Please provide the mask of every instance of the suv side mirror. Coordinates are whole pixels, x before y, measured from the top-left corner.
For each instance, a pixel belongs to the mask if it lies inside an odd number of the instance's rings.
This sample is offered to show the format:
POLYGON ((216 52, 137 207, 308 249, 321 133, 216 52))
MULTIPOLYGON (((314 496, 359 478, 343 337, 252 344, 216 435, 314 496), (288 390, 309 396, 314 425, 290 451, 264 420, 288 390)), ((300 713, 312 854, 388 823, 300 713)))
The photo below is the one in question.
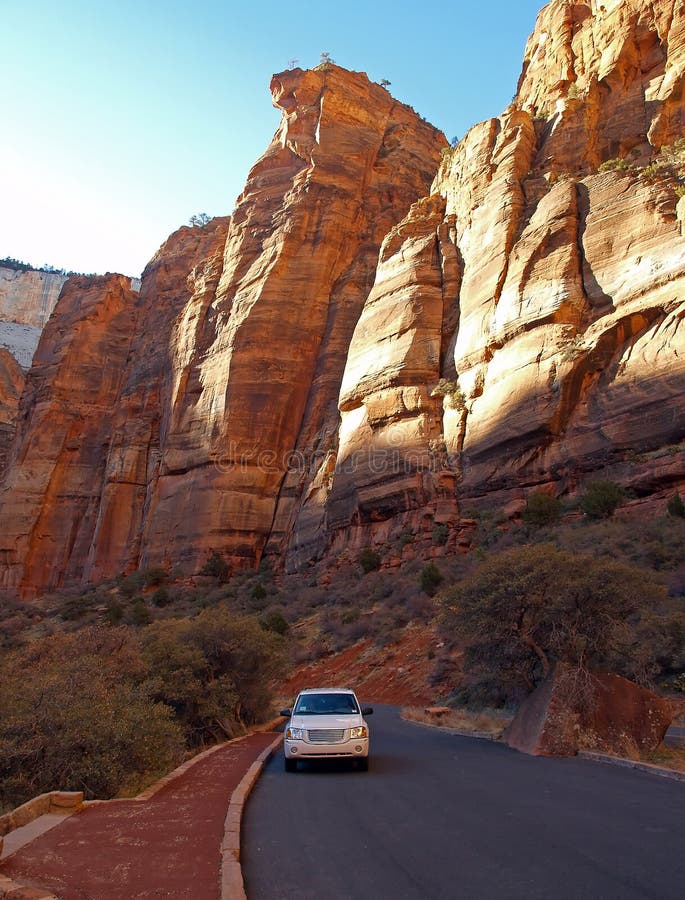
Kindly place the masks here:
POLYGON ((362 715, 365 716, 372 715, 373 713, 373 708, 371 707, 362 707, 362 715))
POLYGON ((287 718, 291 717, 291 710, 289 709, 281 709, 279 713, 280 716, 289 717, 287 718))

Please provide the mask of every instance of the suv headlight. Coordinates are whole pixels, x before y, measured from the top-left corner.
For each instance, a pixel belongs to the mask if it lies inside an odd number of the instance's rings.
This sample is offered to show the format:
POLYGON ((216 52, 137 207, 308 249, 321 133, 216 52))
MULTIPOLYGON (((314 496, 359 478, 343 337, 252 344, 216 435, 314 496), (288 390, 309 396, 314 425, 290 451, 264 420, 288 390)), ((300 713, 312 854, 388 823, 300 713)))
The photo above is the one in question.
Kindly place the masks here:
POLYGON ((355 727, 350 729, 350 739, 366 738, 368 735, 367 727, 363 726, 355 727))
POLYGON ((293 728, 289 727, 286 731, 285 736, 287 740, 306 740, 306 730, 303 728, 293 728))

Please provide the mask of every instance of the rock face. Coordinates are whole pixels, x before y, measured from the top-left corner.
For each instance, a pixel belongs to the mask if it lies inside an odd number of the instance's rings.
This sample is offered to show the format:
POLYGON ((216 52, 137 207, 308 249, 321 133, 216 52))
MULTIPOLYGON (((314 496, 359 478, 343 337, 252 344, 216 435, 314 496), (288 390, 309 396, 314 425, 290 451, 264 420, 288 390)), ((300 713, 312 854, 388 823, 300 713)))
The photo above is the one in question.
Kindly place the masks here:
POLYGON ((514 719, 504 732, 503 740, 516 750, 533 755, 574 756, 580 748, 622 755, 631 750, 649 751, 659 746, 673 718, 669 703, 657 695, 617 675, 597 674, 584 679, 581 690, 567 668, 559 667, 522 703, 514 719))
POLYGON ((19 400, 24 384, 24 375, 20 367, 10 352, 0 347, 0 480, 6 467, 8 453, 14 437, 19 400))
POLYGON ((0 265, 0 348, 9 351, 24 371, 29 368, 43 328, 56 304, 58 297, 67 277, 63 274, 33 270, 17 270, 0 265))
POLYGON ((265 552, 291 570, 347 547, 394 540, 409 532, 424 547, 437 525, 451 548, 465 541, 463 508, 513 505, 539 485, 556 494, 571 492, 593 471, 622 482, 640 498, 659 498, 685 487, 685 237, 685 10, 674 0, 606 0, 602 3, 554 0, 542 10, 527 48, 517 96, 500 117, 475 126, 453 150, 436 130, 367 77, 332 65, 274 76, 271 93, 283 117, 272 142, 251 172, 232 217, 174 234, 146 270, 139 299, 124 286, 115 313, 110 282, 77 282, 68 287, 43 339, 21 403, 21 418, 3 496, 1 583, 27 594, 140 566, 175 565, 193 573, 215 549, 237 567, 255 565, 265 552), (70 329, 93 335, 110 317, 115 326, 107 395, 89 403, 91 371, 65 350, 70 329), (52 431, 44 415, 59 394, 63 422, 52 431))
POLYGON ((517 97, 501 117, 475 126, 452 152, 446 152, 428 199, 417 203, 384 243, 376 282, 353 337, 341 394, 340 454, 333 467, 333 487, 325 500, 329 523, 368 522, 367 536, 384 532, 372 520, 393 515, 449 494, 450 474, 456 481, 460 506, 504 505, 536 486, 546 485, 558 493, 574 489, 585 473, 597 470, 628 484, 639 496, 683 483, 685 419, 685 243, 683 239, 685 166, 685 11, 681 3, 632 0, 616 3, 551 2, 542 12, 528 45, 517 97), (340 472, 341 464, 361 447, 399 446, 433 463, 416 466, 415 488, 409 488, 405 466, 393 477, 383 465, 340 472), (673 463, 656 478, 650 454, 672 446, 673 463), (430 398, 439 378, 454 383, 441 405, 430 398))
POLYGON ((46 272, 35 270, 17 270, 0 265, 0 319, 32 327, 43 328, 56 304, 67 276, 56 272, 46 272))
MULTIPOLYGON (((30 574, 30 584, 41 589, 57 587, 63 578, 81 580, 98 515, 104 468, 111 436, 111 422, 133 336, 135 301, 129 280, 120 275, 98 278, 72 277, 61 294, 59 313, 51 317, 43 333, 20 403, 16 436, 0 500, 5 525, 0 540, 0 558, 7 572, 30 574)), ((9 587, 21 587, 23 582, 9 580, 9 587)))
MULTIPOLYGON (((77 445, 94 429, 88 443, 99 450, 88 474, 76 459, 68 464, 56 436, 41 438, 41 397, 68 377, 77 396, 78 360, 65 357, 55 366, 51 347, 55 334, 45 330, 24 397, 15 463, 5 482, 4 584, 27 594, 58 586, 65 580, 98 578, 130 567, 175 564, 197 572, 212 549, 226 553, 238 567, 258 561, 269 536, 276 546, 292 526, 293 510, 337 438, 337 398, 352 332, 373 283, 381 239, 430 186, 445 138, 366 76, 329 66, 312 71, 293 70, 273 77, 273 101, 282 112, 282 122, 269 148, 253 169, 230 222, 216 219, 204 228, 180 229, 145 271, 139 300, 122 297, 121 320, 106 329, 122 338, 122 352, 108 363, 113 388, 106 414, 101 405, 86 413, 76 399, 72 413, 81 420, 82 435, 74 434, 71 451, 84 458, 77 445), (83 477, 86 498, 79 502, 71 479, 83 477), (75 499, 62 496, 62 483, 75 499)), ((91 304, 65 290, 57 317, 61 331, 87 333, 112 311, 107 286, 97 282, 81 288, 101 301, 91 304)))

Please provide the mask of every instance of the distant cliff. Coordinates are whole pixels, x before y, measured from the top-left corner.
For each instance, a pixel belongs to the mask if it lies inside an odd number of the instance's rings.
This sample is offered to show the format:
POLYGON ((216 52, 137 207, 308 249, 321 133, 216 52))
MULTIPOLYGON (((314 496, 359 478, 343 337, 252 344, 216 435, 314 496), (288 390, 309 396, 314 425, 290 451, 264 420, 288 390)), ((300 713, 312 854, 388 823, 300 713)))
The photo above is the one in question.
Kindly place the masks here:
POLYGON ((418 115, 364 76, 332 65, 274 75, 271 92, 283 119, 269 147, 253 168, 232 217, 174 233, 146 269, 139 298, 121 277, 70 280, 42 338, 21 399, 17 434, 1 498, 6 525, 0 539, 1 583, 26 594, 158 564, 197 573, 212 550, 222 553, 235 568, 255 565, 264 554, 290 570, 365 544, 382 544, 398 557, 407 539, 426 546, 436 525, 446 537, 446 552, 464 542, 464 512, 482 505, 513 510, 533 488, 571 495, 595 472, 630 487, 635 503, 658 503, 685 483, 685 139, 685 10, 676 0, 553 1, 542 11, 527 47, 517 95, 500 117, 475 126, 455 148, 418 115))
POLYGON ((0 348, 5 348, 12 354, 23 369, 29 368, 43 327, 47 321, 56 303, 67 276, 61 273, 47 272, 32 269, 24 270, 0 266, 0 348))

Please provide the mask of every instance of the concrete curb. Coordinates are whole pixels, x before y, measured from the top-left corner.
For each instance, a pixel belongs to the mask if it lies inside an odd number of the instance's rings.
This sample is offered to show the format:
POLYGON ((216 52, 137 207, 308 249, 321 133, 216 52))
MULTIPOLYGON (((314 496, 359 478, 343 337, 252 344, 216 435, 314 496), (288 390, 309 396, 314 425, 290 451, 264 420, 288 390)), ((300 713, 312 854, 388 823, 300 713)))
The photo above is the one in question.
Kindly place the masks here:
POLYGON ((580 758, 635 770, 681 782, 685 782, 685 773, 648 763, 641 762, 592 751, 579 751, 578 756, 580 758))
POLYGON ((242 816, 245 803, 257 780, 266 761, 282 742, 283 736, 279 734, 272 742, 257 758, 233 792, 230 799, 224 826, 224 835, 221 847, 221 859, 220 894, 221 900, 246 900, 242 870, 240 863, 240 833, 242 816))
POLYGON ((71 813, 77 811, 83 805, 83 792, 62 791, 58 790, 39 795, 27 801, 23 804, 0 817, 0 850, 3 837, 15 830, 28 824, 40 816, 51 813, 71 813))

